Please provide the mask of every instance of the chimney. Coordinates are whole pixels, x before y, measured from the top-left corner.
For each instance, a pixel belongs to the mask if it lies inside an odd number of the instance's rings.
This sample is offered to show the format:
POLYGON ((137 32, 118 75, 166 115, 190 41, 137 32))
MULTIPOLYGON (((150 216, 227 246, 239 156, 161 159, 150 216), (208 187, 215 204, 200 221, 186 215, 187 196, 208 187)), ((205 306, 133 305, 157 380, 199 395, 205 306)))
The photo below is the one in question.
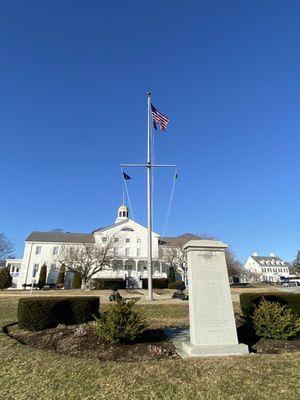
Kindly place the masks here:
POLYGON ((274 253, 270 253, 270 257, 275 257, 275 254, 274 253))
POLYGON ((253 252, 253 256, 257 257, 259 255, 255 252, 253 252))

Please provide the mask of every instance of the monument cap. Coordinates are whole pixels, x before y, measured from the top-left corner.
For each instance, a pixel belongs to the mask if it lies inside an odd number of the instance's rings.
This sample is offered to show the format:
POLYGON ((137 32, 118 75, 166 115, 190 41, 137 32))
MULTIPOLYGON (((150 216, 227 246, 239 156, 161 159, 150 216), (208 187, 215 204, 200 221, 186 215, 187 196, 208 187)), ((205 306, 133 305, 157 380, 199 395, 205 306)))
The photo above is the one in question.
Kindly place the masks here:
POLYGON ((183 247, 184 251, 190 248, 200 249, 198 248, 206 249, 204 248, 215 249, 225 249, 229 246, 227 244, 220 241, 214 240, 190 240, 190 241, 186 243, 183 247))

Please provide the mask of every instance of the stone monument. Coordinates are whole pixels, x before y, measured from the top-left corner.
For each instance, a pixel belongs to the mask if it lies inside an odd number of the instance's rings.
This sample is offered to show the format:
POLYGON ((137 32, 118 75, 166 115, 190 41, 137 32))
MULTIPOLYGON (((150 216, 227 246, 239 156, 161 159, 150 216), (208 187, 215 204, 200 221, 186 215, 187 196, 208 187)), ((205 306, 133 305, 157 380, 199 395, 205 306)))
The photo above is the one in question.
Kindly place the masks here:
POLYGON ((187 253, 189 300, 190 340, 181 342, 181 352, 184 357, 190 357, 226 355, 240 355, 248 353, 248 346, 244 344, 239 344, 238 341, 233 308, 226 264, 225 253, 227 245, 219 241, 211 240, 192 240, 185 244, 184 249, 187 253))

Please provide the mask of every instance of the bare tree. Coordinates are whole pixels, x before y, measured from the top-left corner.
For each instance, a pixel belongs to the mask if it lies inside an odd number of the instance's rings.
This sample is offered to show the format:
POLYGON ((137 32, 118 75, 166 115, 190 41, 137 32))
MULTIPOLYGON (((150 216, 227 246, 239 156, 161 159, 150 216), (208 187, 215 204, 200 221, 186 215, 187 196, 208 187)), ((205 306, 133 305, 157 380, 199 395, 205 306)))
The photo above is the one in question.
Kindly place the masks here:
POLYGON ((14 246, 11 240, 7 238, 7 237, 4 233, 0 233, 0 265, 3 263, 6 258, 9 258, 13 256, 14 250, 14 246))
MULTIPOLYGON (((171 244, 165 246, 162 251, 162 257, 165 262, 170 266, 174 267, 177 272, 181 275, 185 282, 187 272, 186 259, 186 254, 183 248, 184 244, 191 240, 216 240, 216 238, 210 235, 206 234, 201 234, 185 233, 172 240, 171 244)), ((242 271, 241 264, 236 258, 232 250, 229 247, 225 252, 226 261, 228 273, 230 281, 232 281, 234 277, 239 277, 242 271)))
POLYGON ((240 262, 236 258, 234 253, 230 248, 226 249, 225 254, 225 255, 229 279, 232 283, 236 277, 237 277, 239 280, 242 272, 242 266, 240 262))
POLYGON ((82 288, 85 289, 88 287, 90 279, 96 274, 107 267, 111 268, 112 262, 118 259, 117 252, 117 247, 113 236, 109 238, 106 236, 106 240, 103 244, 89 243, 82 243, 70 246, 63 246, 56 260, 62 265, 64 265, 67 270, 79 274, 82 279, 82 288))
POLYGON ((165 263, 170 267, 168 268, 172 268, 181 275, 183 281, 186 282, 186 274, 187 270, 186 263, 186 254, 183 250, 182 247, 177 247, 173 246, 171 247, 167 247, 163 249, 162 254, 162 258, 165 263))

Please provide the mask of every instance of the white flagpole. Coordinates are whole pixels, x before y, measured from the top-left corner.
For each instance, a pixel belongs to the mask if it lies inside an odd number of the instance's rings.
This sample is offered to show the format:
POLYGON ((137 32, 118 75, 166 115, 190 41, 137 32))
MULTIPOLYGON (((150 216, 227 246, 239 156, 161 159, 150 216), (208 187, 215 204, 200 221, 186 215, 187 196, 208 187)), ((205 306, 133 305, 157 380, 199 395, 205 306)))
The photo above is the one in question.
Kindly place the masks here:
POLYGON ((147 96, 148 98, 148 121, 147 144, 147 216, 148 238, 148 301, 153 301, 152 273, 152 207, 151 184, 152 186, 151 177, 151 118, 151 92, 148 92, 147 96))

